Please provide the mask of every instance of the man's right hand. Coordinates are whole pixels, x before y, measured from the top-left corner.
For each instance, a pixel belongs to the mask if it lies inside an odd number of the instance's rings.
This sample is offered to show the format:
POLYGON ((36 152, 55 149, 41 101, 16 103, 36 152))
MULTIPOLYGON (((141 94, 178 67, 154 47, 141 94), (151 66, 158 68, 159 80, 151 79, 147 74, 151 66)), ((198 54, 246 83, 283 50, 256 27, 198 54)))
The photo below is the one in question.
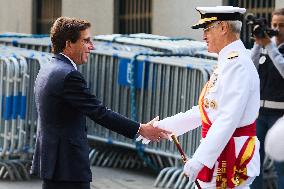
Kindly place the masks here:
POLYGON ((160 118, 157 117, 155 118, 146 124, 141 124, 138 134, 139 134, 148 139, 152 141, 159 141, 161 139, 168 139, 168 135, 172 133, 170 132, 160 128, 156 127, 153 126, 154 121, 156 121, 160 118))

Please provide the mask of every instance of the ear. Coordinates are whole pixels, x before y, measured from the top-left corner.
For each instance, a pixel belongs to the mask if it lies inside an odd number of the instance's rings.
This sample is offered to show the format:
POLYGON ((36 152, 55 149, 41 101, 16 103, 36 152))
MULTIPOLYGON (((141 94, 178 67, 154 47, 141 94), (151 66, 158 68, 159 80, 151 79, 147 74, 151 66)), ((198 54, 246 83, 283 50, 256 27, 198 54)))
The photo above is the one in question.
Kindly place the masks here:
POLYGON ((71 41, 69 40, 67 40, 65 44, 65 48, 70 48, 71 46, 71 41))
POLYGON ((229 26, 230 25, 226 22, 222 22, 221 25, 223 35, 224 34, 228 33, 230 29, 229 26))

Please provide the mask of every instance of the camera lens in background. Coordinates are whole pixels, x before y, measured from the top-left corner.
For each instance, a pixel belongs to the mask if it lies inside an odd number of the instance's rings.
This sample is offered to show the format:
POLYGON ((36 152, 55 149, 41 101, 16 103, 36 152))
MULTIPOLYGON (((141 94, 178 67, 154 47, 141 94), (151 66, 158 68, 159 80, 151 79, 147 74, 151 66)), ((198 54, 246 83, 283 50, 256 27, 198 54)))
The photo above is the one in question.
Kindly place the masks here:
POLYGON ((261 26, 259 25, 254 25, 252 33, 252 35, 258 38, 265 38, 265 32, 261 26))
POLYGON ((267 26, 267 20, 264 18, 259 18, 255 17, 252 13, 248 13, 245 17, 246 22, 248 26, 250 26, 252 33, 252 37, 261 38, 265 38, 266 36, 266 34, 270 37, 278 35, 279 32, 276 30, 272 29, 267 26))

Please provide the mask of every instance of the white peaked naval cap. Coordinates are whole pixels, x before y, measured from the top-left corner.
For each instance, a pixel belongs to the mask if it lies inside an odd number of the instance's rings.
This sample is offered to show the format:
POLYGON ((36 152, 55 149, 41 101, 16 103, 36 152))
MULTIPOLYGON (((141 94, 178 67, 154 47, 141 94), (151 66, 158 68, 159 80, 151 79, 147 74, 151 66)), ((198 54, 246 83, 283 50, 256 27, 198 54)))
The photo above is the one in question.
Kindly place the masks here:
POLYGON ((213 7, 197 7, 196 10, 200 13, 200 17, 201 17, 197 24, 193 25, 192 28, 195 29, 203 28, 210 23, 215 21, 238 20, 242 21, 242 16, 246 11, 246 9, 244 8, 229 6, 217 6, 213 7))

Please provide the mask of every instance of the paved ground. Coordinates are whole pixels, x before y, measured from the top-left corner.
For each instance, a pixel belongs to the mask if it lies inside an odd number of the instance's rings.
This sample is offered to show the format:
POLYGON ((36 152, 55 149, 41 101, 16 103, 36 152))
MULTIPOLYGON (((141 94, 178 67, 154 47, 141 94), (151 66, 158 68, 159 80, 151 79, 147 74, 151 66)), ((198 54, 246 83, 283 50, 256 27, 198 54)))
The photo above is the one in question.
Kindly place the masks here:
MULTIPOLYGON (((138 171, 113 168, 92 167, 93 177, 93 183, 91 183, 92 189, 158 189, 153 186, 156 176, 156 175, 149 173, 138 171)), ((41 181, 36 179, 32 179, 31 181, 19 182, 0 181, 0 189, 41 189, 41 181)))

